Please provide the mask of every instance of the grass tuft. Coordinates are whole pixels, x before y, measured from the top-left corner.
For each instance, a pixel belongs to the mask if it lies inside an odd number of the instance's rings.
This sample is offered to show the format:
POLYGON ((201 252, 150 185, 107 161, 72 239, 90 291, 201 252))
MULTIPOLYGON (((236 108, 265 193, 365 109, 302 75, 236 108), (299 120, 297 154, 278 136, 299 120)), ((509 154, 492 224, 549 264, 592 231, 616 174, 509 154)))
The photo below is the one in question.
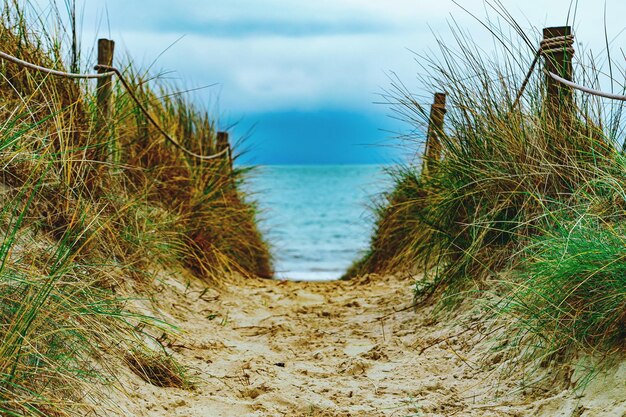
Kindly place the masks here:
POLYGON ((520 336, 532 338, 533 344, 549 351, 560 351, 567 348, 575 348, 580 351, 595 352, 619 351, 626 348, 626 231, 619 222, 612 222, 592 216, 585 216, 557 226, 540 237, 535 238, 528 248, 528 253, 519 269, 521 279, 515 283, 506 308, 507 312, 519 318, 517 323, 523 332, 520 336))
POLYGON ((135 350, 125 358, 128 365, 133 372, 145 381, 158 387, 173 388, 192 389, 193 385, 186 377, 186 370, 172 357, 164 353, 160 353, 155 352, 149 353, 142 352, 135 350))

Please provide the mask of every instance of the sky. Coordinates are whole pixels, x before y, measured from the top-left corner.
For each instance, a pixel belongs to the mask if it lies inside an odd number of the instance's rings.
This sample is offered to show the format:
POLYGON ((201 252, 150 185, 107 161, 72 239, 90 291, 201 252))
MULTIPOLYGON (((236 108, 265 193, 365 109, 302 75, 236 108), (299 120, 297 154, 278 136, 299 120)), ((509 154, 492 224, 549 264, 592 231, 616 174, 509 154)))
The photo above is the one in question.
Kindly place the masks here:
MULTIPOLYGON (((420 70, 417 55, 431 51, 436 39, 451 39, 449 24, 453 18, 488 52, 492 41, 488 33, 465 9, 483 19, 496 16, 482 0, 458 0, 462 7, 449 0, 314 0, 149 0, 77 0, 80 18, 83 49, 91 51, 99 36, 116 40, 116 56, 119 60, 129 56, 142 67, 162 72, 182 89, 212 86, 189 94, 194 100, 214 114, 221 129, 230 128, 234 139, 246 136, 245 151, 239 163, 274 164, 298 164, 387 163, 410 158, 412 152, 393 138, 405 132, 411 127, 391 118, 389 109, 380 102, 379 94, 390 85, 390 72, 396 73, 418 96, 430 97, 415 77, 420 70)), ((597 52, 604 47, 605 5, 607 31, 618 47, 625 44, 623 17, 626 13, 626 2, 622 0, 579 0, 574 28, 578 40, 597 52)), ((561 0, 500 1, 527 29, 565 24, 570 2, 561 0)), ((49 7, 49 2, 37 0, 42 8, 49 7)))

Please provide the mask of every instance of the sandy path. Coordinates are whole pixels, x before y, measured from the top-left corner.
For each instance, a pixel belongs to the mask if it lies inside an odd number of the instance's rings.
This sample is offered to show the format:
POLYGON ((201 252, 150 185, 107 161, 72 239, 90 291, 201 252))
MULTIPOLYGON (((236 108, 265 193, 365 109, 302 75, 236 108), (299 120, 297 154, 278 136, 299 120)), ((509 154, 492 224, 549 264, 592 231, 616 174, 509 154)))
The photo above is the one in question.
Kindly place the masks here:
MULTIPOLYGON (((555 415, 572 416, 593 415, 622 416, 626 411, 623 395, 609 404, 605 398, 577 397, 575 392, 564 389, 566 384, 550 384, 552 390, 538 389, 518 390, 520 380, 515 376, 501 380, 496 370, 500 357, 490 354, 482 342, 488 331, 476 321, 478 314, 465 307, 455 320, 436 322, 427 307, 416 312, 410 309, 382 317, 411 304, 411 282, 393 277, 382 277, 364 282, 299 283, 271 281, 236 282, 228 291, 205 290, 199 283, 185 286, 170 279, 162 288, 160 308, 172 313, 165 318, 176 323, 185 331, 173 343, 176 359, 190 367, 197 383, 193 391, 155 387, 130 374, 122 384, 133 400, 119 399, 126 415, 151 416, 496 416, 555 415)), ((624 366, 614 384, 623 391, 624 366)))

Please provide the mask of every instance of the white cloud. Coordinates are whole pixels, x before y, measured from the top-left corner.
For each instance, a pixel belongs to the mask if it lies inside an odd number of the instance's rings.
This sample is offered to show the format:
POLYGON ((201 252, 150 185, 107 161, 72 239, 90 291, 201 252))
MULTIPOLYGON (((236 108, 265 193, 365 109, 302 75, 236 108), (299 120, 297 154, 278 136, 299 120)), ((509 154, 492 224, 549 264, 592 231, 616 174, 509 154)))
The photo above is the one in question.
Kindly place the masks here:
MULTIPOLYGON (((413 67, 413 57, 404 47, 407 38, 394 35, 347 35, 328 37, 287 38, 281 37, 276 38, 268 37, 246 40, 211 38, 194 35, 186 37, 162 56, 155 68, 176 69, 177 76, 199 86, 217 82, 222 85, 222 107, 245 111, 261 111, 285 108, 309 108, 322 106, 360 108, 369 107, 382 86, 387 84, 385 70, 413 67)), ((175 41, 175 35, 162 35, 139 32, 127 32, 118 36, 124 40, 122 48, 127 48, 131 56, 139 58, 146 65, 150 63, 150 57, 157 57, 165 47, 175 41)))
MULTIPOLYGON (((208 31, 212 23, 224 21, 278 21, 304 23, 312 21, 341 22, 348 24, 352 21, 368 20, 372 22, 388 22, 395 26, 402 25, 409 26, 430 16, 447 12, 440 2, 425 2, 405 0, 372 1, 368 0, 327 0, 307 1, 263 0, 244 0, 212 1, 192 0, 173 2, 169 0, 153 0, 147 8, 145 2, 118 0, 108 0, 105 4, 109 15, 116 24, 126 25, 130 23, 136 27, 154 27, 155 22, 171 22, 179 20, 206 21, 208 31)), ((103 16, 102 4, 85 4, 85 17, 89 20, 103 16)))
MULTIPOLYGON (((176 71, 187 87, 221 83, 221 107, 238 112, 328 107, 371 108, 377 92, 389 84, 384 72, 394 69, 408 85, 416 84, 413 75, 419 68, 408 48, 420 53, 433 48, 434 41, 430 28, 445 41, 451 41, 447 24, 450 12, 487 52, 492 48, 489 33, 450 0, 433 1, 393 0, 330 0, 304 1, 269 0, 161 0, 149 1, 108 0, 104 3, 84 1, 85 42, 91 45, 96 36, 92 29, 100 22, 100 34, 108 35, 109 24, 112 36, 118 43, 118 57, 125 48, 131 56, 147 65, 180 36, 187 35, 159 59, 157 67, 176 71), (304 28, 295 36, 294 28, 304 28)), ((505 7, 526 27, 565 24, 569 0, 549 2, 542 0, 513 1, 501 0, 505 7)), ((603 47, 603 9, 598 2, 580 1, 575 25, 577 40, 598 53, 603 47)), ((624 28, 623 17, 626 13, 626 3, 621 0, 607 0, 607 26, 609 34, 617 35, 624 28)), ((462 5, 483 19, 487 8, 482 0, 463 0, 462 5)), ((625 44, 623 34, 615 45, 625 44)), ((623 59, 616 53, 619 64, 624 67, 623 59)))

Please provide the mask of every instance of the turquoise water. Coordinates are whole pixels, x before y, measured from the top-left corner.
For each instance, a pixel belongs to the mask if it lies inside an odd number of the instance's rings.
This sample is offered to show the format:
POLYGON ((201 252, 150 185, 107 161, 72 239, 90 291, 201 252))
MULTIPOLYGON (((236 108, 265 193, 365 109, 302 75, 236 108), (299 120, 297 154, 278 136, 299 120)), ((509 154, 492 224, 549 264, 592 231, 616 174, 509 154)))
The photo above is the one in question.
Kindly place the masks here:
POLYGON ((262 212, 261 226, 272 246, 278 278, 301 280, 327 280, 339 278, 367 247, 373 226, 373 219, 370 210, 372 199, 386 188, 384 167, 374 165, 306 166, 283 166, 262 166, 255 170, 247 186, 253 192, 262 212))

